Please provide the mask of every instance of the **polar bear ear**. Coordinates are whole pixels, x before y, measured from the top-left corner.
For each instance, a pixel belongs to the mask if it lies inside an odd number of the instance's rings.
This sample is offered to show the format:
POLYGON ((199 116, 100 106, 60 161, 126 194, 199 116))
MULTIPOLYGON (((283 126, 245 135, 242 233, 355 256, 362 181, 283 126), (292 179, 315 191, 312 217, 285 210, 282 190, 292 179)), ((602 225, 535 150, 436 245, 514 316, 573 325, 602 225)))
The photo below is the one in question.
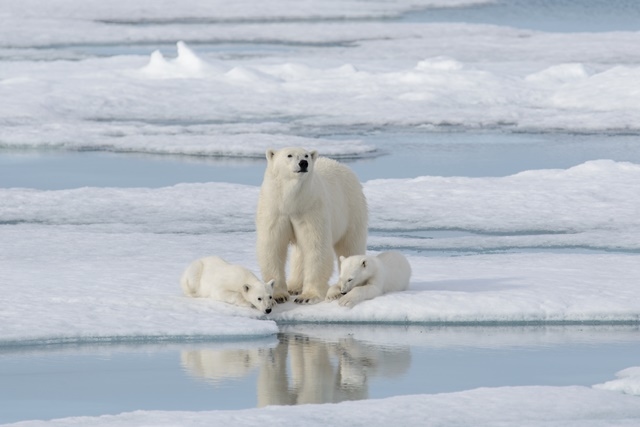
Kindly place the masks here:
POLYGON ((250 285, 246 284, 244 284, 243 287, 243 292, 248 293, 251 288, 250 289, 250 285))
POLYGON ((269 287, 274 288, 275 280, 276 279, 271 279, 266 285, 269 287))
POLYGON ((344 256, 340 256, 339 259, 339 260, 341 263, 347 258, 344 256))
POLYGON ((318 155, 318 151, 317 150, 313 150, 309 153, 311 154, 311 158, 315 161, 317 159, 318 155))
POLYGON ((276 154, 276 150, 270 148, 266 150, 266 159, 269 161, 271 161, 275 155, 276 154))

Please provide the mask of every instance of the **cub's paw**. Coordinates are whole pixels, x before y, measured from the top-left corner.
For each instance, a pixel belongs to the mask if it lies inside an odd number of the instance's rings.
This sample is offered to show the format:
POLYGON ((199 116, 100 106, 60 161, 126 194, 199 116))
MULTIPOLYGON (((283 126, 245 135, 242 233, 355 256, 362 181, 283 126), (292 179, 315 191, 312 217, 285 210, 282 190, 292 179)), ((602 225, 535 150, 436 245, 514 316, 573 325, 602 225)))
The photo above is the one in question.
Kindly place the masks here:
POLYGON ((339 285, 335 285, 330 287, 327 293, 325 300, 328 301, 332 301, 340 298, 343 296, 341 292, 340 287, 339 285))
POLYGON ((358 301, 350 296, 350 294, 346 294, 348 295, 345 295, 338 301, 339 305, 344 306, 350 308, 357 304, 358 301))

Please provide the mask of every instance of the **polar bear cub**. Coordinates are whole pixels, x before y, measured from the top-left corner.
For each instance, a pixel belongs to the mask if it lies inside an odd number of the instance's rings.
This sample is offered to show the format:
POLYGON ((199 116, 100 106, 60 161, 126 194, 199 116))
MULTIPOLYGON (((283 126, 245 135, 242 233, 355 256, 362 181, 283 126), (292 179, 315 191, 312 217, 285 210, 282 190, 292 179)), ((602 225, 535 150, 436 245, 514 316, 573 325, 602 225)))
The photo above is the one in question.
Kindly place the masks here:
POLYGON ((275 279, 274 298, 279 302, 287 301, 290 295, 295 295, 295 303, 312 304, 325 299, 337 257, 364 254, 366 249, 368 210, 362 186, 356 175, 346 166, 334 160, 319 156, 317 151, 294 147, 277 150, 270 149, 266 151, 267 164, 258 202, 256 219, 257 241, 257 254, 264 281, 275 279), (284 277, 289 245, 292 246, 289 278, 284 277))
POLYGON ((326 299, 328 301, 339 299, 339 304, 344 306, 351 307, 360 302, 390 292, 406 290, 409 285, 411 270, 410 264, 404 255, 397 251, 381 252, 378 256, 358 255, 347 257, 340 257, 340 273, 338 282, 329 289, 326 299))
POLYGON ((244 307, 253 307, 266 314, 270 313, 274 304, 273 293, 274 279, 265 284, 261 281, 251 272, 242 266, 230 264, 218 256, 209 256, 193 261, 186 269, 181 278, 181 286, 185 295, 192 297, 205 297, 244 307))

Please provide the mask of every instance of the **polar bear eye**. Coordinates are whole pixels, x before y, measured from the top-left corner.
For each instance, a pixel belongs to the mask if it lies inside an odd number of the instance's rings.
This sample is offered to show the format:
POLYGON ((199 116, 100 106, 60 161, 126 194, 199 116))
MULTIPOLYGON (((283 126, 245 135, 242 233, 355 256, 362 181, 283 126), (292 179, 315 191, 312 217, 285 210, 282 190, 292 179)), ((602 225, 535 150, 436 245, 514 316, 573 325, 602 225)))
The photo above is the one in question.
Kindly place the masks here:
POLYGON ((290 158, 294 157, 290 154, 286 157, 290 158))
POLYGON ((269 296, 269 299, 271 300, 274 298, 271 296, 269 296))
POLYGON ((348 282, 350 282, 354 279, 350 278, 349 277, 348 282))
POLYGON ((260 297, 256 298, 259 300, 257 301, 262 301, 262 298, 260 297))
POLYGON ((306 155, 303 157, 308 158, 309 157, 308 154, 304 154, 306 155))

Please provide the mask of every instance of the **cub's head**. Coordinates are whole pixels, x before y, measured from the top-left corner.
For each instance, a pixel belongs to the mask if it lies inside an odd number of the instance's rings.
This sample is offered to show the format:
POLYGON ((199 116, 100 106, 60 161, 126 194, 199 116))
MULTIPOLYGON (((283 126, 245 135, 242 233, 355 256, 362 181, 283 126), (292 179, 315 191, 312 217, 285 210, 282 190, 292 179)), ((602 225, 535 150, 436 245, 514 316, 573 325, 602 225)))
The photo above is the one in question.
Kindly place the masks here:
POLYGON ((266 156, 268 163, 268 168, 274 173, 278 175, 301 179, 312 173, 315 162, 318 157, 318 153, 315 149, 310 151, 297 147, 290 147, 278 150, 270 149, 266 150, 266 156))
POLYGON ((339 284, 343 295, 347 293, 357 286, 363 285, 372 275, 372 268, 371 263, 366 255, 356 255, 346 258, 340 255, 340 272, 338 284, 339 284))
POLYGON ((258 280, 251 283, 244 284, 242 287, 242 293, 246 301, 253 305, 253 307, 264 313, 268 314, 272 311, 272 307, 276 304, 273 298, 273 291, 275 280, 272 280, 265 284, 258 280))

